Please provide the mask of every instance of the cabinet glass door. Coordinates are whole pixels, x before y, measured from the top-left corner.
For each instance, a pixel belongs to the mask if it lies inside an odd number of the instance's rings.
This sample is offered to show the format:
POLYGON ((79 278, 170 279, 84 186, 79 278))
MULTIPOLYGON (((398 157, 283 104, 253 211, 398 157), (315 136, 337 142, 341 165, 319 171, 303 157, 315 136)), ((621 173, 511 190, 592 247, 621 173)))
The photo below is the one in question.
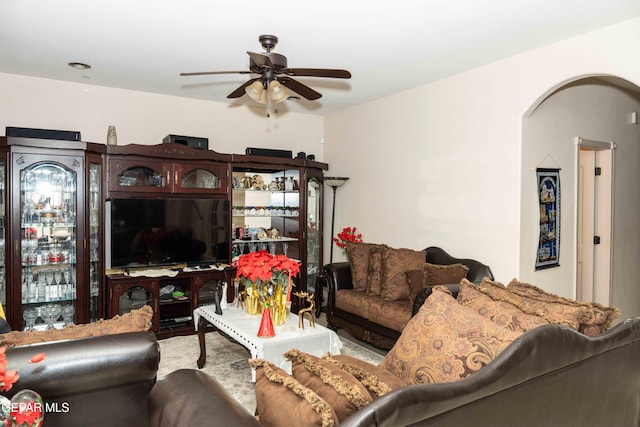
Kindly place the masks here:
MULTIPOLYGON (((320 181, 315 178, 311 178, 307 184, 307 216, 306 220, 307 236, 307 284, 315 286, 319 274, 321 269, 321 215, 320 206, 321 202, 320 193, 322 186, 320 181)), ((315 292, 322 291, 315 288, 315 292)))
POLYGON ((101 172, 101 166, 98 164, 89 164, 89 210, 88 214, 89 220, 89 286, 90 308, 90 322, 98 321, 100 317, 99 307, 100 275, 100 270, 99 266, 100 260, 100 204, 101 196, 100 192, 101 172))
POLYGON ((5 189, 6 175, 6 168, 4 160, 0 160, 0 302, 6 315, 7 305, 7 297, 5 253, 5 246, 6 232, 5 225, 6 203, 7 201, 5 189))
POLYGON ((61 327, 74 322, 77 290, 76 274, 77 240, 77 174, 65 165, 53 162, 38 162, 20 170, 21 278, 20 277, 23 320, 26 329, 49 329, 55 327, 61 327))

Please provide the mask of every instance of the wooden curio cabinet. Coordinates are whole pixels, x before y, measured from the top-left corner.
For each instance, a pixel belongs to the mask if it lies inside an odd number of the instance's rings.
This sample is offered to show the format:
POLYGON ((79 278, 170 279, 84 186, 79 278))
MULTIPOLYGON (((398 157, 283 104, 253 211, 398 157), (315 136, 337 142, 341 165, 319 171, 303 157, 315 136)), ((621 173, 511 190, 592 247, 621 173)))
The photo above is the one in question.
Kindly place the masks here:
POLYGON ((2 174, 0 220, 2 227, 3 261, 0 265, 1 296, 10 325, 14 330, 31 329, 41 330, 48 328, 95 321, 104 316, 102 291, 104 274, 103 255, 103 172, 102 153, 106 150, 104 145, 72 141, 44 140, 29 138, 0 137, 0 148, 2 155, 0 170, 2 174))
MULTIPOLYGON (((316 290, 316 277, 322 265, 322 182, 323 170, 327 169, 327 164, 300 159, 287 159, 244 155, 234 155, 232 183, 232 225, 233 236, 232 257, 258 250, 267 250, 273 254, 283 254, 301 261, 301 269, 299 277, 295 281, 294 292, 305 291, 313 294, 316 290)), ((297 312, 301 302, 296 298, 292 298, 292 311, 297 312)))

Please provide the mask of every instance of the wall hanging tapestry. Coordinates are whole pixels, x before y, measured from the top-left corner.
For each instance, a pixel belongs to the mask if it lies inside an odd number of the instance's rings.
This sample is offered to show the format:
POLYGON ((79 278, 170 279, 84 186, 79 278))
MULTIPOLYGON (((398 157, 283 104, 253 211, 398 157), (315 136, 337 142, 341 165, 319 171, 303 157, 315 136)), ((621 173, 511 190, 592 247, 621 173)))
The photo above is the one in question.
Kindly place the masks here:
POLYGON ((559 173, 560 169, 536 168, 540 216, 539 223, 539 238, 538 247, 536 255, 535 269, 537 270, 559 266, 560 242, 560 184, 559 173))

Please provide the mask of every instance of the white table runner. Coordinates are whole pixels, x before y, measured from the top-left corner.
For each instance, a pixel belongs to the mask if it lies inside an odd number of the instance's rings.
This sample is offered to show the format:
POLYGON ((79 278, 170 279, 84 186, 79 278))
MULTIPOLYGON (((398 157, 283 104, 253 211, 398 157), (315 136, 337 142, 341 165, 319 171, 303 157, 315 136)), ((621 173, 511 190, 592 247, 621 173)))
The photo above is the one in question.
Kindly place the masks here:
MULTIPOLYGON (((335 332, 320 325, 316 324, 315 328, 310 327, 308 322, 305 322, 305 330, 298 329, 298 317, 294 314, 290 314, 286 323, 280 326, 275 326, 275 337, 263 338, 257 336, 261 319, 261 315, 248 315, 245 310, 232 307, 223 310, 223 315, 215 315, 215 308, 212 304, 194 309, 194 323, 197 330, 200 317, 203 317, 216 328, 223 332, 249 350, 252 358, 263 358, 286 370, 290 373, 290 363, 282 355, 288 350, 294 348, 316 356, 321 356, 329 352, 333 354, 339 354, 343 344, 335 332)), ((252 381, 255 381, 255 373, 252 369, 252 381)), ((214 356, 215 352, 209 355, 214 356)))

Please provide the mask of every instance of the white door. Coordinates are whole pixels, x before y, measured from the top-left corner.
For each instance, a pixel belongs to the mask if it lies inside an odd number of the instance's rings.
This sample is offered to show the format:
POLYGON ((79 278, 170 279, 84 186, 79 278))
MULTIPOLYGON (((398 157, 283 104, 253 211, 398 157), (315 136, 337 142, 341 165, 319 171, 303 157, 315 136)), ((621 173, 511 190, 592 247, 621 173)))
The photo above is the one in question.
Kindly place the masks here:
POLYGON ((610 306, 612 229, 612 219, 613 152, 614 144, 578 138, 577 199, 577 237, 576 298, 583 301, 593 301, 610 306))

